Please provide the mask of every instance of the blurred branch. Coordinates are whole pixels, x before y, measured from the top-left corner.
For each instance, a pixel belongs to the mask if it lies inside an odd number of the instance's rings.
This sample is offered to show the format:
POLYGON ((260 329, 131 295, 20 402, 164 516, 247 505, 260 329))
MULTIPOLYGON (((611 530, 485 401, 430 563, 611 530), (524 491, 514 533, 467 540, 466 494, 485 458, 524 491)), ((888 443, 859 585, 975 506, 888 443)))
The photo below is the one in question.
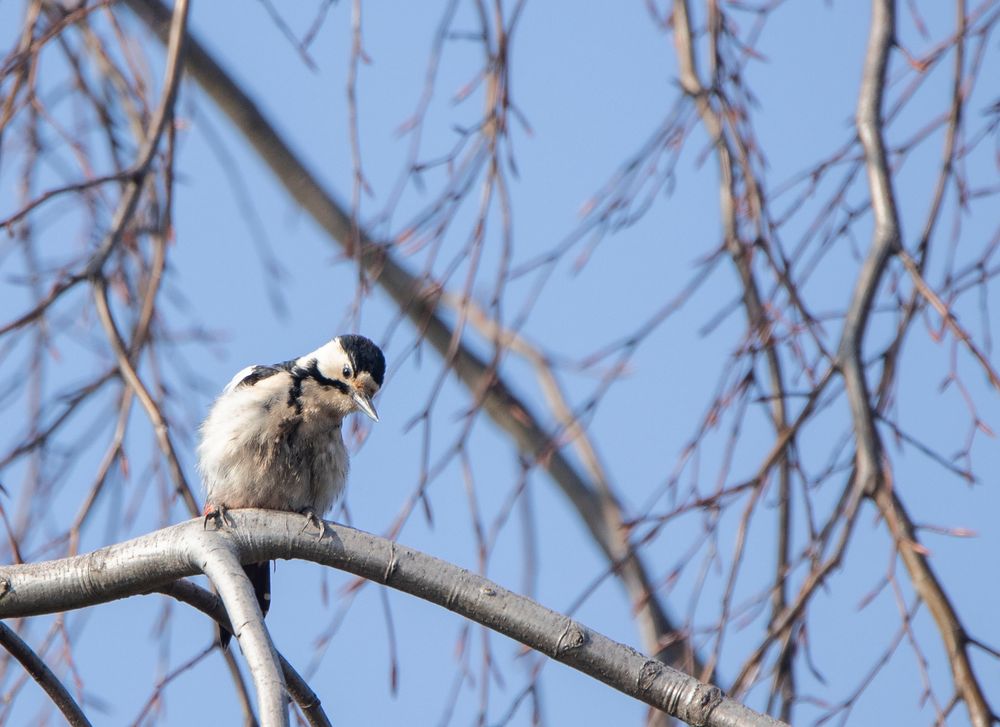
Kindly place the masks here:
POLYGON ((134 174, 133 170, 129 169, 124 171, 110 174, 55 188, 47 191, 31 201, 6 218, 0 221, 0 229, 11 227, 24 218, 41 205, 61 195, 81 192, 95 186, 106 184, 110 182, 120 182, 132 178, 134 174))
POLYGON ((934 309, 941 318, 943 322, 964 345, 980 365, 991 385, 1000 392, 1000 378, 987 357, 974 342, 969 334, 959 323, 956 317, 949 308, 926 282, 921 274, 918 263, 902 248, 896 253, 911 276, 917 291, 934 309))
POLYGON ((28 324, 42 316, 52 303, 77 284, 100 274, 105 263, 119 242, 136 209, 166 125, 173 112, 173 106, 181 74, 182 46, 186 31, 188 0, 177 0, 172 13, 168 13, 169 23, 165 31, 166 57, 166 66, 164 74, 164 86, 159 103, 148 126, 145 138, 130 169, 123 173, 128 178, 108 231, 84 267, 80 272, 69 274, 58 284, 54 286, 46 297, 39 305, 0 328, 0 336, 10 331, 28 324))
POLYGON ((0 645, 19 661, 28 673, 49 696, 68 723, 74 727, 90 727, 90 722, 67 689, 39 656, 6 624, 0 622, 0 645))
MULTIPOLYGON (((721 10, 715 2, 709 2, 709 59, 711 82, 703 84, 697 69, 694 34, 687 0, 673 0, 673 33, 680 84, 686 94, 692 99, 715 150, 719 172, 719 198, 724 245, 741 279, 743 304, 750 334, 759 340, 767 367, 772 426, 780 441, 773 449, 768 468, 777 465, 778 483, 777 544, 772 595, 772 620, 776 620, 785 609, 787 601, 787 575, 790 553, 791 473, 788 450, 793 447, 797 427, 789 427, 784 377, 773 337, 773 325, 764 306, 752 263, 754 247, 766 250, 765 200, 751 163, 748 146, 738 133, 727 135, 726 120, 734 115, 724 113, 728 104, 720 80, 724 73, 718 45, 723 22, 721 10), (739 220, 741 204, 756 230, 755 241, 741 240, 739 220), (712 106, 712 98, 717 98, 723 107, 722 113, 712 106), (737 186, 742 181, 742 194, 737 186)), ((775 691, 782 694, 782 717, 789 720, 791 707, 795 699, 794 674, 791 668, 794 646, 789 640, 775 678, 775 691)), ((721 622, 728 622, 729 595, 742 553, 742 541, 738 539, 721 622)), ((721 654, 723 640, 721 628, 714 653, 706 675, 712 675, 721 654)), ((799 300, 794 285, 785 277, 784 282, 794 300, 799 300)), ((763 479, 751 497, 751 503, 762 493, 763 479)), ((746 518, 750 516, 752 505, 748 505, 746 518)))
MULTIPOLYGON (((250 587, 235 563, 296 557, 337 568, 435 603, 543 653, 614 688, 689 723, 710 726, 770 726, 782 724, 724 696, 720 690, 639 653, 529 599, 513 593, 480 576, 387 539, 333 523, 326 523, 328 536, 321 539, 302 531, 299 514, 259 510, 231 510, 232 528, 219 532, 207 531, 199 518, 80 556, 17 566, 0 566, 0 618, 21 617, 74 609, 148 592, 205 570, 221 592, 228 611, 235 616, 244 652, 250 645, 261 655, 269 642, 250 587), (248 627, 253 638, 245 643, 248 627)), ((253 671, 261 669, 248 653, 253 671)), ((255 674, 259 689, 262 683, 260 673, 255 674)))
POLYGON ((121 376, 129 385, 143 406, 154 428, 155 434, 163 455, 166 459, 178 494, 182 497, 191 515, 196 517, 200 511, 193 492, 180 464, 167 422, 160 408, 139 376, 129 357, 124 343, 112 315, 108 300, 107 283, 102 276, 94 280, 94 290, 95 302, 100 319, 117 360, 121 376))
MULTIPOLYGON (((143 706, 136 718, 132 723, 132 727, 141 727, 149 714, 161 698, 163 693, 168 685, 179 677, 185 674, 210 655, 215 648, 215 644, 209 644, 199 652, 158 679, 152 694, 143 706)), ((257 722, 248 722, 244 727, 257 727, 257 722)))

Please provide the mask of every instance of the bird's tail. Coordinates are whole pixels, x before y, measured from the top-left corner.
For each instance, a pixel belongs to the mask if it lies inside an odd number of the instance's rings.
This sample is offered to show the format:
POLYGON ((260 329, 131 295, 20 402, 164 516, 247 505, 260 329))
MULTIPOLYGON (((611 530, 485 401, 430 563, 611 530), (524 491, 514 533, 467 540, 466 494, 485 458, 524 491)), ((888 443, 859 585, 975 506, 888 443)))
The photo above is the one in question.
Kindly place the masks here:
MULTIPOLYGON (((243 568, 253 587, 256 598, 262 614, 266 617, 269 609, 271 596, 270 577, 270 560, 265 562, 244 565, 243 568)), ((229 631, 219 626, 219 638, 222 649, 227 649, 232 636, 229 631)))

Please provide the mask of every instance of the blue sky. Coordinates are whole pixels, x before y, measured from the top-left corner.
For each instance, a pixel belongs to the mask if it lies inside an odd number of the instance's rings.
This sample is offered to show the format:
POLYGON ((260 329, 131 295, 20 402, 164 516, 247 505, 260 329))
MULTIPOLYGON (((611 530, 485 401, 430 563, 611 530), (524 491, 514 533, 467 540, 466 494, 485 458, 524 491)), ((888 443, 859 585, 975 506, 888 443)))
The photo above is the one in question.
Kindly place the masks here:
MULTIPOLYGON (((350 326, 355 274, 190 81, 180 93, 175 227, 163 300, 174 327, 211 333, 212 343, 180 343, 168 353, 169 409, 187 427, 195 426, 230 375, 248 363, 280 361, 303 353, 350 326), (270 274, 253 250, 255 235, 281 263, 284 314, 266 294, 270 274)), ((512 96, 531 126, 511 131, 519 175, 511 186, 516 263, 530 260, 574 231, 584 205, 661 124, 679 95, 671 38, 653 26, 643 3, 527 3, 513 42, 512 96)), ((314 638, 336 620, 349 579, 308 564, 279 563, 268 625, 281 652, 302 671, 314 664, 310 680, 335 724, 440 723, 460 663, 456 645, 467 625, 451 614, 401 594, 387 594, 396 643, 388 640, 383 598, 375 585, 362 588, 319 661, 314 638), (398 650, 398 692, 390 693, 391 648, 398 650)), ((600 242, 582 270, 559 264, 524 328, 526 336, 572 360, 622 338, 685 285, 720 240, 717 172, 700 128, 685 145, 674 186, 633 226, 600 242)), ((629 512, 639 514, 671 474, 741 340, 742 311, 729 315, 707 335, 700 330, 739 293, 734 269, 724 261, 685 306, 644 341, 625 376, 604 396, 589 428, 629 512)), ((768 162, 763 179, 772 189, 850 140, 868 19, 853 3, 784 3, 767 26, 747 77, 758 101, 753 121, 768 162)), ((343 200, 350 200, 351 162, 345 84, 350 48, 350 3, 334 4, 310 51, 317 70, 309 70, 260 3, 195 3, 191 27, 256 99, 312 170, 343 200)), ((918 521, 976 531, 972 540, 926 535, 934 562, 971 633, 997 647, 998 586, 982 576, 999 549, 996 440, 979 435, 972 452, 983 482, 970 488, 914 452, 890 449, 897 482, 918 521)), ((365 303, 359 330, 385 344, 391 375, 377 403, 381 418, 353 459, 347 503, 354 526, 378 533, 387 531, 412 493, 421 464, 422 429, 407 425, 425 404, 440 365, 432 351, 404 357, 414 334, 377 290, 365 303)), ((131 723, 159 676, 206 646, 211 631, 201 618, 151 595, 72 614, 67 623, 81 636, 75 659, 98 722, 131 723), (156 629, 162 617, 168 634, 161 642, 156 629)), ((358 85, 361 158, 373 195, 362 199, 361 219, 377 219, 406 161, 408 139, 396 133, 419 102, 432 35, 443 10, 418 3, 364 5, 364 40, 371 64, 361 66, 358 85)), ((809 611, 811 656, 827 687, 803 669, 799 676, 809 692, 839 699, 858 685, 900 625, 890 592, 861 607, 891 565, 891 542, 868 506, 842 567, 809 611)), ((535 578, 525 577, 524 512, 516 507, 488 563, 486 575, 559 611, 571 606, 606 566, 545 475, 532 471, 526 493, 538 534, 535 578)), ((968 433, 968 414, 956 388, 938 389, 949 368, 950 346, 931 339, 931 324, 914 326, 898 388, 897 418, 946 453, 960 449, 968 433)), ((163 525, 148 467, 153 436, 138 409, 128 443, 134 472, 116 482, 83 541, 92 548, 163 525), (139 500, 136 520, 120 525, 121 512, 139 500)), ((398 538, 406 544, 472 569, 479 568, 462 470, 453 460, 429 486, 432 522, 415 513, 398 538)), ((645 707, 556 663, 544 666, 542 712, 547 724, 639 724, 645 707)), ((454 126, 478 119, 480 95, 456 105, 451 98, 479 69, 482 49, 471 41, 447 43, 425 128, 422 158, 439 156, 455 143, 454 126)), ((852 723, 930 724, 934 714, 921 705, 914 653, 904 644, 852 712, 852 723)), ((235 703, 221 659, 215 654, 168 688, 165 724, 234 723, 235 703)), ((484 419, 472 431, 470 447, 477 507, 488 527, 521 480, 520 466, 510 444, 484 419)), ((810 279, 805 296, 819 314, 844 308, 871 226, 862 218, 852 240, 836 244, 810 279)), ((939 134, 904 163, 899 185, 904 236, 912 242, 926 208, 941 147, 939 134)), ((639 645, 627 603, 616 582, 605 580, 575 613, 584 623, 628 644, 639 645)), ((498 722, 522 688, 534 661, 501 636, 488 637, 504 678, 490 680, 487 724, 498 722)), ((754 520, 736 603, 757 593, 770 576, 774 494, 754 520)), ((646 555, 660 578, 681 562, 704 522, 698 515, 672 523, 646 555)), ((464 392, 449 379, 435 408, 431 461, 448 451, 469 403, 464 392)), ((754 472, 774 435, 761 410, 750 415, 736 452, 730 484, 754 472)), ((939 112, 950 69, 942 65, 890 133, 898 142, 939 112)), ((482 634, 474 627, 467 642, 472 681, 462 687, 451 724, 475 723, 482 683, 482 634)), ((74 511, 102 450, 98 447, 72 465, 80 480, 61 489, 44 527, 54 532, 74 511)), ((901 8, 899 36, 912 53, 929 47, 952 27, 951 10, 927 1, 919 5, 934 39, 922 39, 901 8)), ((948 701, 950 680, 934 626, 922 611, 914 623, 939 698, 948 701)), ((842 400, 803 433, 802 450, 819 460, 848 422, 842 400)), ((996 230, 997 213, 980 207, 963 219, 958 255, 974 256, 996 230)), ((967 357, 958 366, 984 421, 1000 426, 999 400, 967 357)), ((70 217, 39 223, 51 260, 82 244, 70 217)), ((759 622, 728 632, 720 673, 728 679, 759 634, 759 622)), ((392 218, 374 227, 380 235, 398 234, 431 196, 409 187, 392 218)), ((0 216, 15 206, 14 142, 6 139, 0 178, 0 216)), ((459 213, 442 246, 442 261, 459 256, 473 219, 473 205, 459 213)), ((500 238, 493 223, 474 293, 488 299, 500 238)), ((543 402, 529 367, 513 359, 503 370, 526 400, 543 402)), ((665 600, 677 614, 686 614, 699 570, 691 566, 665 600)), ((726 438, 722 434, 706 442, 697 477, 712 484, 726 438)), ((984 185, 997 182, 995 161, 985 152, 966 161, 970 175, 984 185)), ((318 3, 279 9, 296 34, 306 31, 318 3)), ((711 624, 723 578, 714 572, 697 607, 711 624)), ((6 49, 23 9, 0 2, 0 36, 6 49)), ((578 402, 594 392, 598 377, 567 373, 565 384, 578 402)), ((0 290, 4 320, 23 305, 23 292, 7 279, 0 290)), ((28 686, 13 723, 29 723, 43 698, 28 686)), ((997 81, 984 75, 971 107, 978 110, 997 97, 997 81)), ((738 510, 723 519, 721 553, 728 564, 738 510)), ((1000 685, 1000 666, 976 655, 983 685, 1000 685)), ((530 290, 528 280, 511 286, 507 315, 514 316, 530 290)), ((108 418, 97 409, 73 424, 81 438, 108 418)), ((959 314, 982 337, 974 299, 960 302, 959 314)), ((183 463, 194 482, 193 440, 179 433, 183 463)), ((782 230, 786 249, 804 232, 806 214, 782 230)), ((932 257, 927 280, 940 284, 944 242, 932 257)), ((81 373, 61 365, 50 384, 56 391, 81 373)), ((460 3, 455 28, 474 28, 472 8, 460 3)), ((839 491, 833 485, 813 494, 818 507, 829 507, 839 491)), ((142 46, 158 70, 162 59, 156 42, 143 35, 142 46)), ((8 489, 29 476, 23 468, 2 473, 8 489)), ((997 61, 996 41, 989 41, 984 68, 997 61)), ((530 712, 522 706, 511 723, 530 724, 530 712)), ((63 350, 90 349, 82 334, 63 350)), ((802 706, 802 723, 811 723, 817 707, 802 706)), ((760 709, 767 694, 756 689, 749 702, 760 709)), ((912 592, 901 567, 895 566, 907 599, 912 592)), ((892 324, 885 316, 872 323, 877 334, 892 324)), ((426 187, 438 189, 442 174, 431 172, 426 187)), ((100 360, 99 353, 80 354, 87 367, 100 360)), ((856 200, 864 193, 863 176, 851 192, 856 200)), ((996 315, 984 326, 996 338, 996 315)), ((892 72, 904 73, 897 53, 892 72)))

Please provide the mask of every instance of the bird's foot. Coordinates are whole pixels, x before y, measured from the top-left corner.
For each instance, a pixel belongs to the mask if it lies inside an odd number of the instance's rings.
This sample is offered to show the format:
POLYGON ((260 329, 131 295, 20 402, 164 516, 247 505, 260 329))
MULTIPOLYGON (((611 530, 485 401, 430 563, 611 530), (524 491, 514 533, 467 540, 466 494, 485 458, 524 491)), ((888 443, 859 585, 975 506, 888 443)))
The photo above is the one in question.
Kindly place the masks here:
POLYGON ((305 507, 298 512, 306 517, 306 521, 300 533, 304 532, 310 527, 315 527, 318 531, 318 537, 321 541, 327 532, 327 525, 325 521, 317 515, 314 509, 310 507, 305 507))
POLYGON ((207 529, 209 521, 215 522, 215 529, 220 530, 224 528, 231 528, 235 527, 235 522, 230 515, 226 506, 220 505, 216 507, 206 504, 204 511, 204 519, 203 528, 207 529))

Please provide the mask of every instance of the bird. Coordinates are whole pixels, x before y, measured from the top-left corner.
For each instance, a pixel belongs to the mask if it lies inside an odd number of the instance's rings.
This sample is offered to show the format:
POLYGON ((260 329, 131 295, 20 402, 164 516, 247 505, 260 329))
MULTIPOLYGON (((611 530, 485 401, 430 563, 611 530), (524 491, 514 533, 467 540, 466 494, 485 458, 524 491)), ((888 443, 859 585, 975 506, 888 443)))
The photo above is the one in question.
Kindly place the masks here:
MULTIPOLYGON (((382 386, 385 373, 385 358, 380 348, 364 335, 339 335, 310 353, 275 365, 250 365, 237 373, 215 401, 201 426, 196 458, 207 496, 204 508, 205 527, 213 519, 220 528, 229 524, 228 509, 259 508, 302 513, 318 529, 321 539, 326 531, 321 518, 333 505, 345 489, 350 459, 342 435, 342 423, 348 415, 360 411, 376 422, 380 421, 372 400, 382 386)), ((270 562, 244 565, 262 613, 266 615, 270 605, 270 562)), ((219 637, 223 649, 228 647, 231 634, 220 626, 219 637)))

